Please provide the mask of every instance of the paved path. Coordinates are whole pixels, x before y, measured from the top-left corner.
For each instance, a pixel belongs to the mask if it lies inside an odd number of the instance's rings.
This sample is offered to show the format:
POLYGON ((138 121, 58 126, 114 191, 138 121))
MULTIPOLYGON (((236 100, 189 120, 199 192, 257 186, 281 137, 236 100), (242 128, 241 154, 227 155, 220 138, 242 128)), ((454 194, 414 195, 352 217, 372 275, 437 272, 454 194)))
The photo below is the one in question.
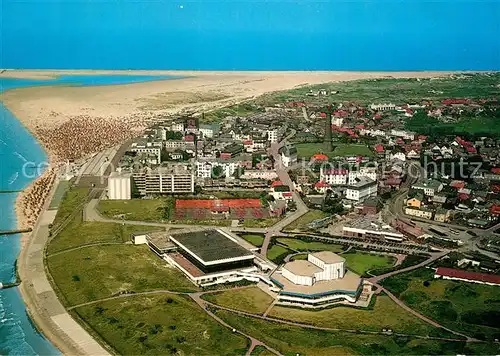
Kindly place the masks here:
POLYGON ((368 279, 368 281, 374 284, 377 284, 382 280, 389 277, 416 269, 423 267, 443 257, 450 252, 448 251, 441 251, 443 252, 436 253, 432 253, 430 258, 418 264, 390 272, 377 276, 368 279))
POLYGON ((288 185, 292 191, 292 197, 297 209, 294 213, 284 218, 270 228, 266 232, 263 244, 261 248, 261 255, 265 257, 272 237, 278 234, 282 229, 296 220, 306 213, 309 210, 297 192, 293 189, 294 185, 288 173, 287 167, 284 167, 278 150, 285 145, 286 140, 295 134, 294 132, 278 144, 273 144, 269 150, 268 153, 272 155, 274 159, 275 169, 279 179, 286 185, 288 185))
POLYGON ((47 215, 54 216, 46 211, 57 186, 55 183, 45 203, 43 212, 34 228, 30 238, 26 245, 22 250, 17 262, 18 270, 22 282, 19 289, 27 307, 28 312, 36 324, 50 341, 64 354, 77 355, 110 355, 107 351, 71 317, 60 302, 47 277, 44 262, 44 248, 49 238, 49 229, 48 222, 52 220, 42 215, 47 215))
POLYGON ((207 305, 215 306, 213 304, 201 299, 201 295, 205 293, 202 292, 200 293, 191 293, 190 295, 193 300, 211 317, 222 325, 248 338, 251 342, 249 350, 247 354, 257 346, 262 346, 266 348, 270 351, 278 355, 282 355, 278 351, 268 346, 259 340, 234 328, 216 315, 207 308, 207 305))

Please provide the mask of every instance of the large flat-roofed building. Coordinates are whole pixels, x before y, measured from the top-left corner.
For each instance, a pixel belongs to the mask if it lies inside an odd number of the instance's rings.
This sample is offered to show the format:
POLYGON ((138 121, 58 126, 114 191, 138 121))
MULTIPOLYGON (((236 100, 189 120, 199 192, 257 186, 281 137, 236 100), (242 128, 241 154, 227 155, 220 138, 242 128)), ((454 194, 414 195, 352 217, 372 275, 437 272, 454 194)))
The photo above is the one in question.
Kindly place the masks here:
POLYGON ((500 286, 500 276, 497 275, 466 271, 449 268, 442 267, 438 267, 435 273, 434 278, 441 278, 445 279, 461 281, 466 282, 500 286))
POLYGON ((376 219, 368 217, 363 217, 352 221, 343 226, 343 236, 350 237, 354 237, 372 239, 383 239, 391 241, 399 242, 403 241, 404 235, 389 225, 379 221, 376 219))
POLYGON ((208 285, 229 282, 233 282, 245 279, 253 281, 258 281, 257 268, 254 264, 255 255, 250 251, 239 244, 238 240, 222 230, 212 229, 206 230, 199 230, 177 233, 169 236, 169 240, 177 247, 176 251, 165 254, 165 259, 172 265, 178 268, 190 279, 197 285, 208 285))
POLYGON ((324 251, 310 254, 307 260, 298 260, 286 263, 282 268, 271 275, 271 281, 280 288, 277 298, 277 303, 282 304, 289 304, 307 307, 313 307, 341 302, 356 303, 363 290, 364 281, 356 274, 346 269, 344 258, 330 251, 324 251))

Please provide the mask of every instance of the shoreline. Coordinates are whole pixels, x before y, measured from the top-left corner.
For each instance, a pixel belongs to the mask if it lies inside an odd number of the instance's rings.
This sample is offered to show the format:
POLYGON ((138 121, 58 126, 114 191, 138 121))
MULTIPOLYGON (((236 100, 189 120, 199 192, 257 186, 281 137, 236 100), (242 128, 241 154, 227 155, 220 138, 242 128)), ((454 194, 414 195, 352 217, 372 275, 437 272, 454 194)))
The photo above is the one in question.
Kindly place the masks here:
MULTIPOLYGON (((54 191, 55 168, 68 159, 79 158, 93 152, 98 152, 108 146, 122 142, 135 135, 148 125, 151 119, 167 115, 172 115, 191 110, 195 112, 206 111, 251 99, 270 92, 291 89, 299 86, 364 79, 387 78, 420 78, 441 77, 465 72, 448 71, 444 72, 240 72, 155 71, 153 75, 184 75, 188 77, 171 80, 163 80, 126 84, 95 86, 52 86, 17 88, 0 94, 0 99, 4 104, 40 144, 46 155, 51 166, 44 174, 33 181, 16 197, 15 210, 18 227, 36 227, 40 222, 40 218, 48 205, 47 197, 54 191), (36 207, 31 209, 31 214, 27 214, 25 201, 37 201, 36 207), (78 139, 84 137, 91 145, 81 144, 78 139)), ((43 75, 47 76, 76 74, 87 75, 124 74, 124 71, 23 71, 25 76, 43 75)), ((30 314, 39 313, 25 288, 18 288, 30 314)), ((25 257, 27 247, 32 240, 32 234, 21 234, 21 249, 18 260, 25 257)), ((61 350, 61 340, 53 334, 53 330, 42 330, 49 340, 61 350)), ((139 75, 153 71, 125 71, 131 75, 139 75)), ((44 325, 43 316, 33 316, 38 325, 44 325)), ((7 71, 0 74, 0 78, 7 77, 6 73, 21 75, 16 71, 7 71)))

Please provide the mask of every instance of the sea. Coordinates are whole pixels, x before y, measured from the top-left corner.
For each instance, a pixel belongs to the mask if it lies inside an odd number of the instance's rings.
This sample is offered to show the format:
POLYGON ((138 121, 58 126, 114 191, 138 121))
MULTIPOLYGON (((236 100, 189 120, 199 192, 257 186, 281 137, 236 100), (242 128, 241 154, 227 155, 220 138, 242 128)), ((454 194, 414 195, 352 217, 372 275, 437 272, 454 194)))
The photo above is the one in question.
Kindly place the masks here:
MULTIPOLYGON (((118 69, 241 70, 340 70, 373 71, 431 70, 500 70, 500 0, 187 0, 28 0, 0 0, 0 68, 41 69, 118 69)), ((25 161, 42 162, 47 160, 42 148, 7 109, 0 104, 0 190, 21 190, 33 179, 17 174, 25 161)), ((58 354, 57 350, 35 330, 28 317, 17 288, 0 291, 0 354, 58 354)), ((0 84, 0 90, 23 86, 59 84, 64 85, 97 85, 126 83, 154 79, 149 77, 115 76, 64 76, 51 81, 17 80, 4 79, 0 84)), ((0 282, 14 279, 14 263, 19 251, 19 236, 0 237, 0 282)), ((12 228, 16 225, 13 207, 15 198, 13 194, 0 194, 0 229, 12 228)))
MULTIPOLYGON (((4 105, 0 104, 0 230, 7 230, 16 228, 16 218, 14 210, 16 196, 18 191, 24 188, 42 172, 47 160, 44 150, 29 132, 4 105), (41 170, 22 170, 26 163, 35 164, 41 170)), ((17 288, 0 290, 0 355, 59 355, 58 350, 53 346, 37 331, 28 315, 24 304, 17 288)), ((64 85, 77 86, 122 84, 155 80, 175 79, 174 77, 162 76, 112 75, 90 75, 86 76, 68 75, 49 80, 31 80, 0 78, 0 92, 13 88, 46 85, 64 85)), ((0 282, 5 283, 15 281, 15 267, 16 259, 20 251, 20 235, 2 235, 0 239, 0 282)))

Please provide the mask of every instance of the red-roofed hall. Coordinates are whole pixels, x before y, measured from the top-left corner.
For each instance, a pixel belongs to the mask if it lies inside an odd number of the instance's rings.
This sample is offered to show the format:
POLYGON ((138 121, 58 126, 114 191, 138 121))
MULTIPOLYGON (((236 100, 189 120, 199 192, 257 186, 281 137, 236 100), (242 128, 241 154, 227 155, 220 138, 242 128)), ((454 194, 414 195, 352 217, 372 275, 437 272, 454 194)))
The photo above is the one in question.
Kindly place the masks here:
POLYGON ((471 272, 455 269, 442 267, 438 267, 435 273, 435 278, 440 278, 452 280, 456 280, 468 282, 484 284, 491 285, 500 285, 500 276, 498 275, 487 274, 483 273, 471 272))

